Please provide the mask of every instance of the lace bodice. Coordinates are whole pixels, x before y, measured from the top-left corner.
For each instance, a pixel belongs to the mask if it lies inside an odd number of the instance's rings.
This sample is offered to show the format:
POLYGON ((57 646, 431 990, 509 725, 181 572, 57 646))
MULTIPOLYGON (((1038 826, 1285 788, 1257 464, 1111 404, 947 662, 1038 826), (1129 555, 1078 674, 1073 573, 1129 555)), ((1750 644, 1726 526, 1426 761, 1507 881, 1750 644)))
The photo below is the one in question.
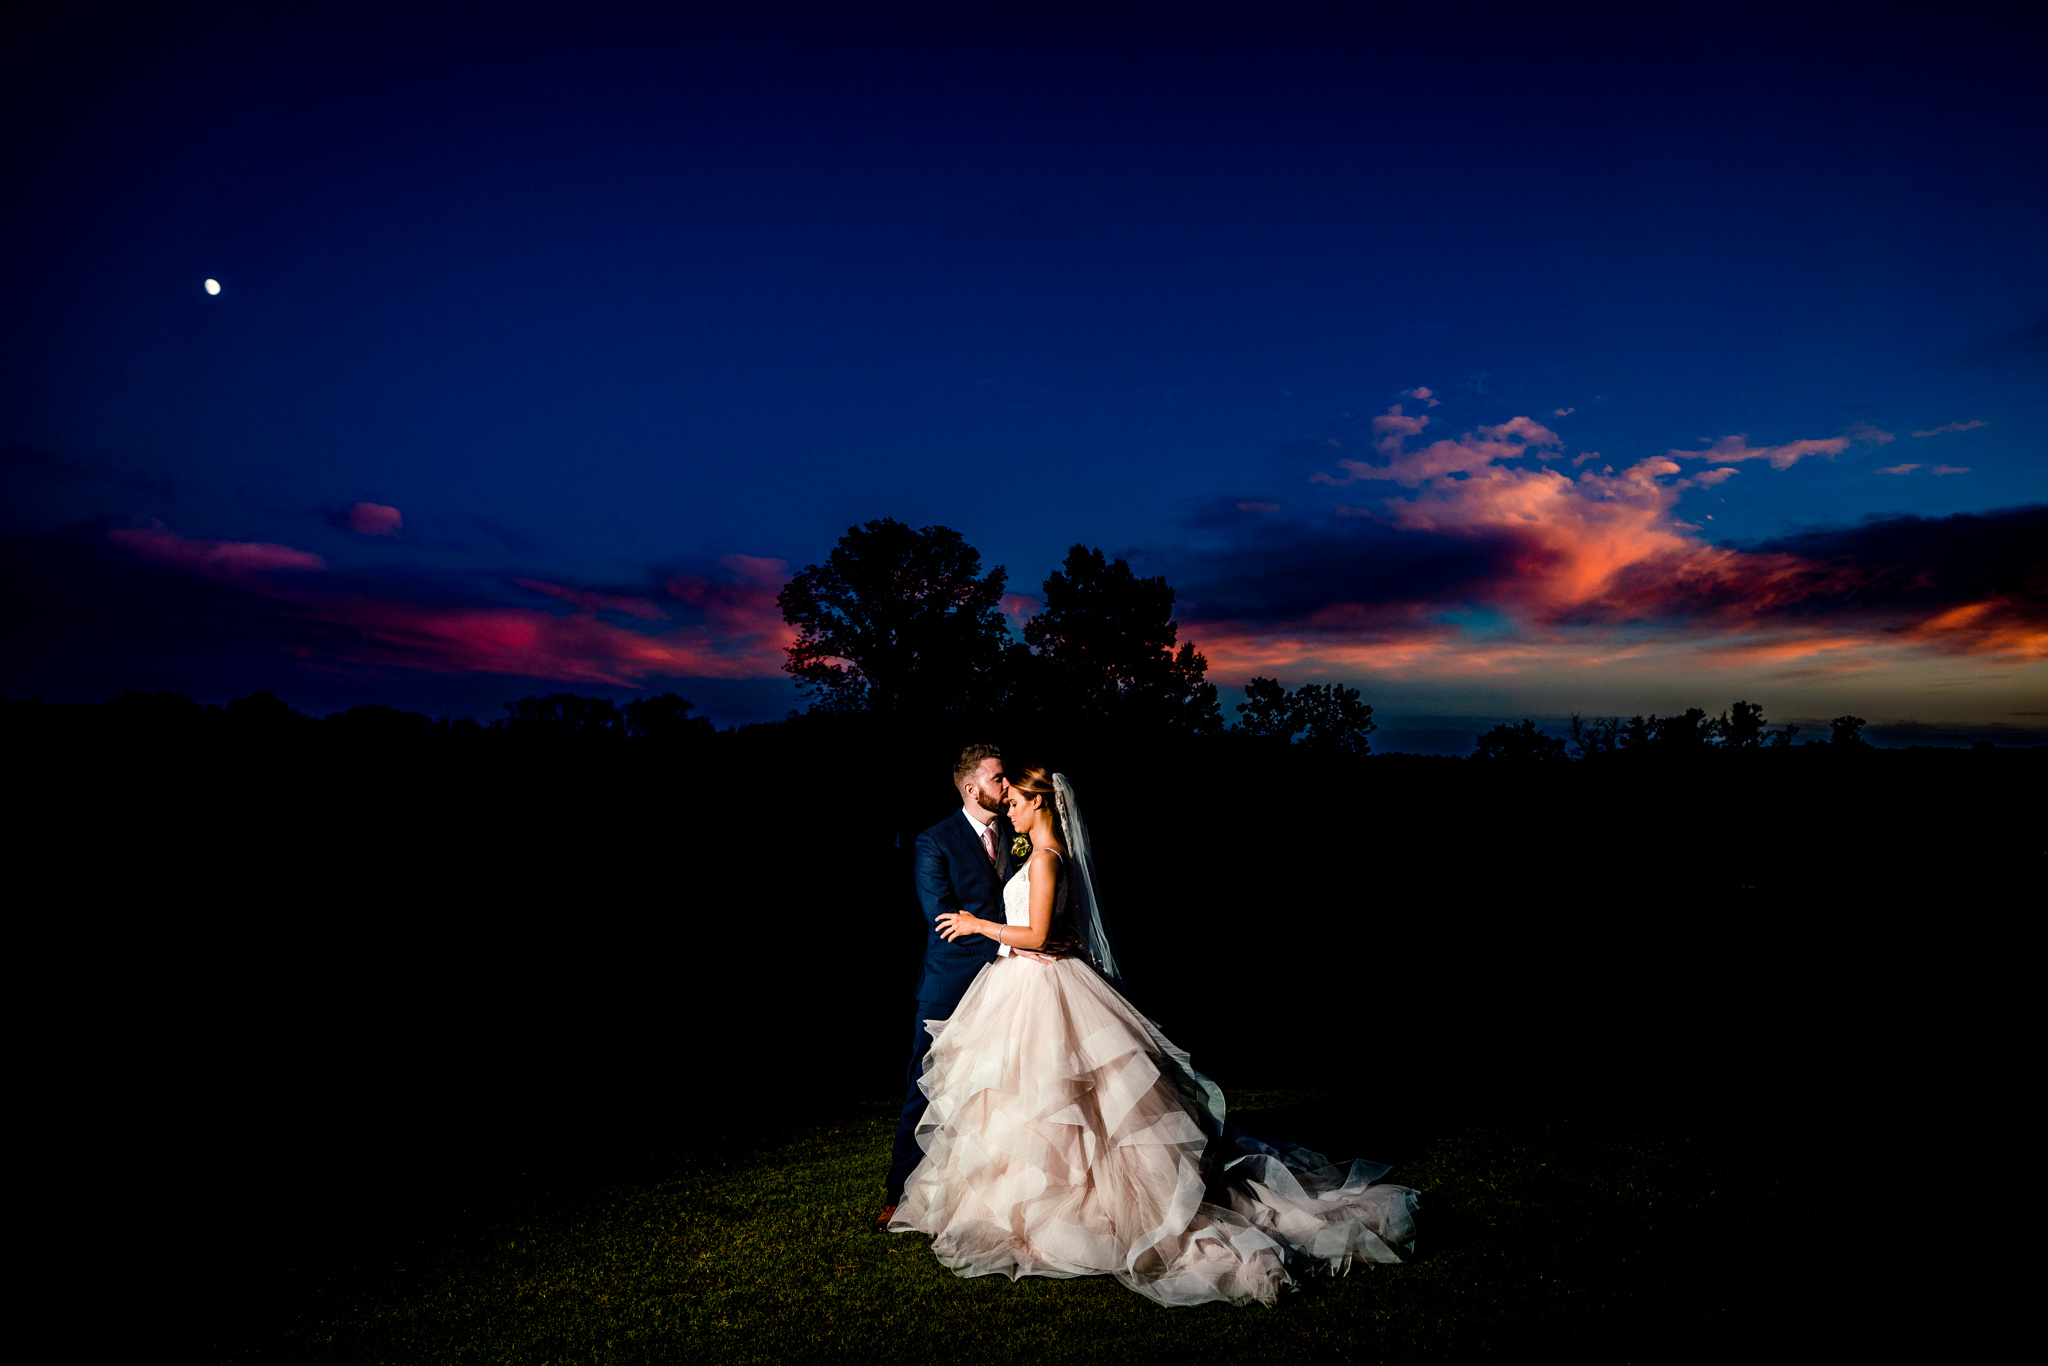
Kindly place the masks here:
MULTIPOLYGON (((1028 927, 1030 923, 1030 866, 1027 860, 1005 885, 1003 896, 1006 924, 1028 927)), ((1067 880, 1061 876, 1056 887, 1052 924, 1056 931, 1065 924, 1068 894, 1067 880)), ((1059 857, 1057 851, 1053 851, 1055 858, 1059 857)))

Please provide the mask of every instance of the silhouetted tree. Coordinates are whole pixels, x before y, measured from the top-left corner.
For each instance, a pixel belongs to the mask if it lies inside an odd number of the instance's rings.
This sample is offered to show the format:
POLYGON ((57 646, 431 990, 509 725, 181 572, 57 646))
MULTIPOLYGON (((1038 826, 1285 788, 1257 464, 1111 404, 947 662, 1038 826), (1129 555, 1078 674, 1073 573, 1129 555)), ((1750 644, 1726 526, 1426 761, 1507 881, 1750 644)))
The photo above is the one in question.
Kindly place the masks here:
POLYGON ((1371 706, 1362 703, 1360 691, 1337 684, 1323 685, 1305 684, 1295 693, 1294 702, 1303 733, 1300 743, 1317 750, 1342 757, 1360 757, 1369 752, 1371 732, 1376 729, 1371 706))
POLYGON ((1253 678, 1246 687, 1247 701, 1237 705, 1240 719, 1237 730, 1251 737, 1295 744, 1340 757, 1360 757, 1370 752, 1369 736, 1376 728, 1371 706, 1362 703, 1359 691, 1338 685, 1305 684, 1290 695, 1275 679, 1253 678))
POLYGON ((1622 726, 1619 717, 1595 718, 1589 722, 1582 719, 1578 713, 1572 713, 1569 724, 1570 742, 1580 759, 1586 759, 1598 754, 1611 752, 1621 746, 1622 726))
POLYGON ((715 728, 708 718, 689 716, 695 705, 671 691, 658 695, 636 699, 626 704, 623 718, 626 735, 637 741, 667 744, 701 739, 714 733, 715 728))
POLYGON ((1704 709, 1693 707, 1678 715, 1664 718, 1655 724, 1654 745, 1661 751, 1672 754, 1694 754, 1704 752, 1712 746, 1718 737, 1714 726, 1704 709))
POLYGON ((288 744, 316 722, 292 708, 268 690, 260 690, 245 697, 229 700, 221 710, 226 739, 260 751, 288 744))
POLYGON ((414 740, 437 728, 435 722, 425 715, 380 704, 362 704, 328 716, 324 723, 332 732, 345 736, 350 740, 385 745, 414 740))
POLYGON ((1851 715, 1844 715, 1830 720, 1831 734, 1830 743, 1835 746, 1859 746, 1865 743, 1861 732, 1867 722, 1862 718, 1851 715))
POLYGON ((1759 748, 1764 742, 1767 723, 1764 718, 1762 705, 1739 700, 1717 719, 1716 724, 1723 745, 1730 749, 1743 750, 1759 748))
POLYGON ((1176 645, 1178 628, 1171 615, 1176 595, 1163 577, 1137 578, 1125 560, 1106 561, 1101 551, 1077 544, 1044 584, 1045 606, 1024 628, 1025 641, 1037 652, 1037 670, 1045 701, 1055 709, 1091 717, 1154 724, 1203 734, 1222 727, 1215 685, 1206 680, 1206 660, 1190 642, 1176 645))
POLYGON ((1255 676, 1246 685, 1246 700, 1236 706, 1240 719, 1233 729, 1248 737, 1289 743, 1299 729, 1287 690, 1277 680, 1255 676))
POLYGON ((1000 565, 981 576, 979 554, 955 531, 938 525, 916 530, 886 517, 847 530, 822 565, 807 566, 786 585, 777 599, 785 620, 800 633, 784 666, 820 709, 883 713, 944 712, 989 702, 999 691, 1008 630, 999 606, 1007 573, 1000 565))
POLYGON ((1532 720, 1526 719, 1511 726, 1505 723, 1498 724, 1490 731, 1477 738, 1474 758, 1503 761, 1530 762, 1568 759, 1566 740, 1541 734, 1532 720))

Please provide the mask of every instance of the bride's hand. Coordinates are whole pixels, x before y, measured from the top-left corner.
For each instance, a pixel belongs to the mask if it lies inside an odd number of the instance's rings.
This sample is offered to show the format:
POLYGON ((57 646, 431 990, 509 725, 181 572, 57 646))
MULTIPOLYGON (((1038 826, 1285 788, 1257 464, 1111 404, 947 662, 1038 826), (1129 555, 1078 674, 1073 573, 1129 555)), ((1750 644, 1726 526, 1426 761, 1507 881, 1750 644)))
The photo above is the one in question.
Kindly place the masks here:
POLYGON ((982 923, 977 917, 965 912, 940 914, 935 919, 941 938, 947 942, 953 942, 960 938, 979 932, 982 923))

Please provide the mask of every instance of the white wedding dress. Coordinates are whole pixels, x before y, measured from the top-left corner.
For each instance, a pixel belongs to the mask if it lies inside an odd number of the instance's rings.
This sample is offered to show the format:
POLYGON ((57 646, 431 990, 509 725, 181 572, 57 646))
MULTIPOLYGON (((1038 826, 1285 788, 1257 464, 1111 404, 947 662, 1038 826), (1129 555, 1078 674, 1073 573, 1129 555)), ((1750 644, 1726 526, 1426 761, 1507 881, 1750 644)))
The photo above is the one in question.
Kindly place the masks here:
MULTIPOLYGON (((1078 955, 1047 961, 1008 955, 983 968, 950 1020, 930 1022, 934 1038, 919 1082, 930 1103, 917 1135, 925 1155, 910 1177, 889 1229, 929 1233, 938 1259, 957 1274, 1068 1277, 1106 1274, 1164 1305, 1274 1300, 1303 1277, 1348 1271, 1353 1258, 1396 1263, 1412 1245, 1416 1192, 1377 1181, 1390 1169, 1358 1160, 1341 1166, 1307 1150, 1263 1143, 1224 1124, 1221 1090, 1078 955)), ((1004 887, 1007 922, 1029 924, 1029 867, 1004 887)))

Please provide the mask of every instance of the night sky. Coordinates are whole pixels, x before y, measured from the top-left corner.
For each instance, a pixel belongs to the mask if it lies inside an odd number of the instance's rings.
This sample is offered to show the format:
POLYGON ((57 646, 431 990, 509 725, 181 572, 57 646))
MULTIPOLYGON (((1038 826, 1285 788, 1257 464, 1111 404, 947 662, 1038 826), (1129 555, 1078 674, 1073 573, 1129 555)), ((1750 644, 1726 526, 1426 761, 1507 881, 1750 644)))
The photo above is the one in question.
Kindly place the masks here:
POLYGON ((140 27, 52 12, 7 37, 7 292, 0 387, 7 623, 0 695, 81 701, 168 687, 214 703, 264 687, 313 714, 368 701, 484 718, 526 692, 683 693, 723 724, 778 717, 794 705, 775 590, 857 521, 950 525, 1009 574, 1015 621, 1076 541, 1166 576, 1224 694, 1254 674, 1357 685, 1383 719, 1376 747, 1468 751, 1476 722, 1763 702, 1773 723, 1864 715, 1879 740, 2048 739, 2048 90, 2026 34, 1951 13, 1922 23, 1702 7, 1692 28, 1616 10, 1382 21, 1345 10, 956 10, 748 9, 746 19, 637 10, 326 6, 265 15, 190 8, 140 27))

